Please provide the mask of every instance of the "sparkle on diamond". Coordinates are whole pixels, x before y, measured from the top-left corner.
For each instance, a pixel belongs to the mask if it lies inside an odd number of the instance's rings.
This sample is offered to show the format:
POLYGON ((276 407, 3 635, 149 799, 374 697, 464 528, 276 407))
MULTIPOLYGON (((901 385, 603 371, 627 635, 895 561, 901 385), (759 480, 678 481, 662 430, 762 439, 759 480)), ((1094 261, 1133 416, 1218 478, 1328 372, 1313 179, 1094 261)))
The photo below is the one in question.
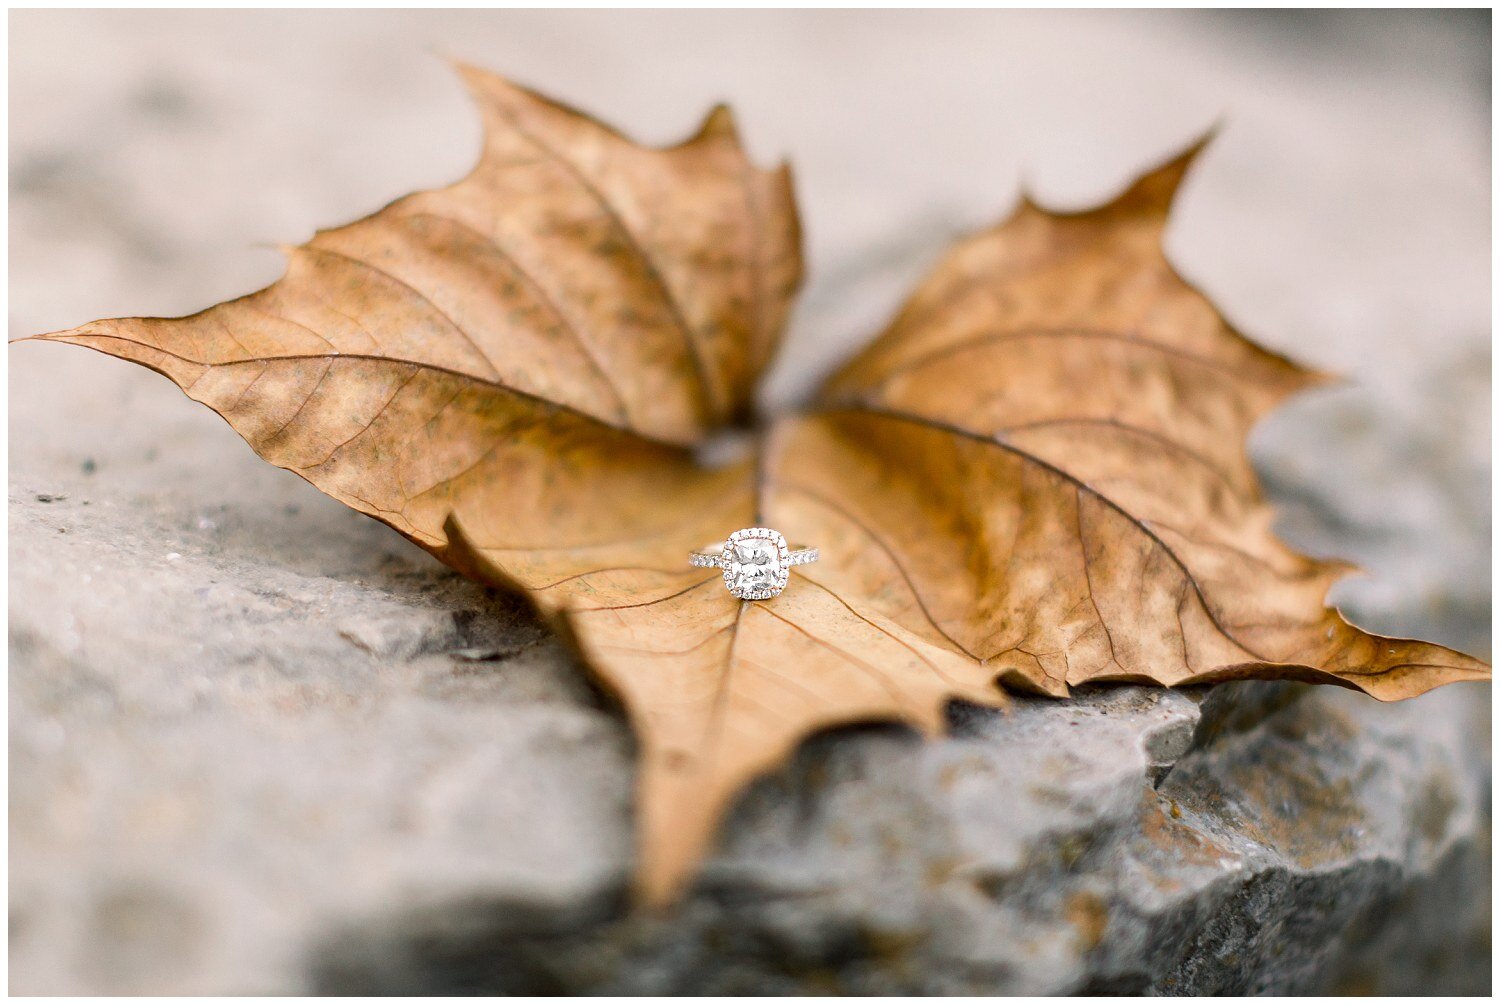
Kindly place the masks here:
POLYGON ((778 548, 775 542, 763 539, 744 539, 734 544, 733 555, 734 561, 732 586, 736 591, 749 592, 775 589, 780 568, 778 548))

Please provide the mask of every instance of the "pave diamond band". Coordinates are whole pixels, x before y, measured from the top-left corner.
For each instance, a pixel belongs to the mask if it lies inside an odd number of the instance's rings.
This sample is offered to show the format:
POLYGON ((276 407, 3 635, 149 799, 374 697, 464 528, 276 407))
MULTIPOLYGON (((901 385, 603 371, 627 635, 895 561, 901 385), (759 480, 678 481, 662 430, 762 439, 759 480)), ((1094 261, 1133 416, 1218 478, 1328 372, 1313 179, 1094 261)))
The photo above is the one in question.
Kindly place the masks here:
POLYGON ((789 570, 792 566, 809 564, 819 559, 817 548, 789 547, 780 532, 767 528, 745 528, 732 533, 725 542, 709 545, 690 553, 689 562, 693 567, 712 567, 722 569, 726 588, 736 597, 747 600, 762 600, 777 596, 786 586, 789 570))
MULTIPOLYGON (((710 567, 723 568, 724 559, 722 553, 724 546, 721 542, 690 554, 689 564, 696 567, 710 567)), ((810 564, 819 560, 819 551, 815 548, 793 548, 788 555, 786 565, 791 566, 810 564)))

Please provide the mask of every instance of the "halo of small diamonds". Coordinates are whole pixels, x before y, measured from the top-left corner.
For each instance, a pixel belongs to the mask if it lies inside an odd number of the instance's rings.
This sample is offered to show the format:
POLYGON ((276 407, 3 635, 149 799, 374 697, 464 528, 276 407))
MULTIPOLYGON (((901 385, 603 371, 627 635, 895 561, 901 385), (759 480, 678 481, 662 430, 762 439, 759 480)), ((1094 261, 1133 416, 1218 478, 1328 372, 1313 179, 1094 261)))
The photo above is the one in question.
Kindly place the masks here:
POLYGON ((731 534, 725 542, 721 558, 725 585, 731 594, 742 600, 763 600, 775 597, 785 588, 788 579, 790 551, 783 535, 773 529, 758 527, 738 530, 731 534))

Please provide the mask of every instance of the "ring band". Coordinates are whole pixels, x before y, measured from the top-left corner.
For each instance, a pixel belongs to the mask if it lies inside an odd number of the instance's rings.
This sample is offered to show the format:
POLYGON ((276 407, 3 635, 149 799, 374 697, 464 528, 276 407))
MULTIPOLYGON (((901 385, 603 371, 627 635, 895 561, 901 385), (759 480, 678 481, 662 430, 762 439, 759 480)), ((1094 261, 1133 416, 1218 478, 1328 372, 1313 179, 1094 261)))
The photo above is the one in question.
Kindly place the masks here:
MULTIPOLYGON (((727 545, 723 543, 715 543, 690 553, 689 562, 694 567, 714 567, 723 568, 723 555, 727 545)), ((789 566, 808 564, 818 561, 819 557, 818 549, 796 545, 790 545, 787 560, 789 566)))
POLYGON ((804 546, 790 547, 780 532, 767 528, 746 528, 733 532, 726 541, 705 546, 690 553, 689 562, 692 567, 712 567, 722 569, 725 585, 731 594, 743 600, 760 600, 775 597, 786 587, 790 567, 816 562, 820 556, 817 548, 804 546))

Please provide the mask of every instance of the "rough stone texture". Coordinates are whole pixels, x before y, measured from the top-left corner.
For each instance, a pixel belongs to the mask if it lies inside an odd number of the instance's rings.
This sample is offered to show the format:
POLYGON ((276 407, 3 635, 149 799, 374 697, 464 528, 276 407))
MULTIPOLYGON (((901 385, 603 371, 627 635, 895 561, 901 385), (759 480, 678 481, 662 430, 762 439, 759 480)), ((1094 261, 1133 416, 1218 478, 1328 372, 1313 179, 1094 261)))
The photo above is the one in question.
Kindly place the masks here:
MULTIPOLYGON (((819 738, 743 800, 692 898, 671 918, 629 913, 631 738, 557 643, 513 602, 457 579, 397 537, 258 461, 219 421, 150 374, 59 346, 10 350, 10 769, 11 991, 20 992, 548 991, 1161 992, 1309 991, 1482 992, 1489 988, 1489 688, 1455 687, 1398 707, 1327 689, 1253 684, 1194 693, 1109 688, 1068 703, 1022 702, 1010 716, 959 708, 952 739, 927 745, 898 729, 857 729, 819 738)), ((477 132, 434 49, 519 75, 657 141, 677 136, 711 98, 733 99, 754 149, 796 159, 814 274, 767 401, 784 403, 873 328, 954 232, 993 219, 1024 174, 1054 204, 1092 203, 1221 116, 1227 124, 1185 192, 1169 244, 1176 261, 1258 339, 1359 382, 1294 404, 1261 428, 1254 450, 1300 546, 1356 558, 1373 572, 1337 594, 1367 627, 1490 648, 1488 19, 1396 15, 379 13, 17 13, 12 15, 11 333, 20 335, 119 313, 182 313, 269 281, 280 265, 245 244, 296 239, 464 170, 477 132)))

